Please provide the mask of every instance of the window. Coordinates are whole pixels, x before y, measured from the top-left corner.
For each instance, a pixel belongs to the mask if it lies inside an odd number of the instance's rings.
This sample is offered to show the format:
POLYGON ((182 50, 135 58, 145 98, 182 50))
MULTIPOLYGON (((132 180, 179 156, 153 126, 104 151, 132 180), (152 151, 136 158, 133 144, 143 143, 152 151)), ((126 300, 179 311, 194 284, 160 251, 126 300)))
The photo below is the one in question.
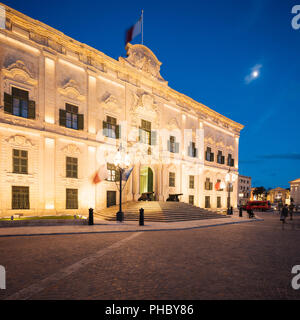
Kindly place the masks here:
POLYGON ((213 190, 213 184, 214 183, 210 182, 210 178, 206 178, 205 184, 204 188, 205 186, 205 190, 213 190))
POLYGON ((179 153, 179 143, 176 143, 176 137, 172 136, 170 136, 170 140, 168 140, 168 150, 172 153, 179 153))
POLYGON ((30 92, 13 87, 12 88, 12 94, 10 95, 6 93, 4 93, 4 109, 5 113, 8 113, 17 116, 30 119, 35 119, 35 102, 29 100, 29 93, 30 92))
POLYGON ((66 157, 66 177, 69 178, 78 178, 78 158, 66 157))
POLYGON ((205 153, 205 160, 211 162, 215 161, 214 160, 214 153, 211 152, 211 148, 209 147, 207 147, 207 149, 205 153))
POLYGON ((188 154, 191 158, 192 157, 196 158, 198 155, 198 151, 196 147, 195 148, 195 143, 193 142, 191 142, 189 147, 188 148, 188 154))
POLYGON ((175 173, 173 172, 169 172, 169 187, 175 187, 175 173))
POLYGON ((118 170, 116 170, 116 168, 114 164, 112 164, 108 163, 107 166, 108 173, 108 177, 107 180, 112 182, 119 181, 120 181, 120 174, 118 170))
POLYGON ((217 197, 217 208, 221 208, 221 197, 217 197))
POLYGON ((189 204, 194 205, 194 195, 189 195, 189 204))
POLYGON ((26 210, 30 209, 29 200, 29 187, 12 186, 12 209, 17 210, 24 209, 26 210))
POLYGON ((13 149, 13 173, 22 174, 27 174, 28 172, 28 152, 24 150, 13 149))
POLYGON ((76 130, 83 130, 84 126, 84 118, 83 114, 78 114, 78 107, 67 103, 66 106, 66 110, 60 109, 59 118, 59 122, 60 126, 64 126, 64 127, 76 130))
POLYGON ((194 176, 189 176, 189 187, 190 189, 194 189, 194 176))
POLYGON ((222 164, 226 163, 225 162, 225 158, 222 154, 222 151, 218 151, 217 159, 217 163, 222 164))
MULTIPOLYGON (((152 128, 151 122, 145 120, 141 120, 141 126, 139 129, 139 141, 144 144, 149 145, 156 145, 156 131, 151 131, 151 126, 152 128)), ((148 154, 151 154, 151 149, 148 149, 148 154)))
POLYGON ((205 208, 210 208, 210 196, 205 196, 205 208))
POLYGON ((119 139, 120 137, 120 127, 121 126, 117 125, 117 119, 109 116, 107 116, 107 121, 103 121, 103 135, 107 137, 115 139, 119 139))
POLYGON ((233 167, 234 167, 234 159, 233 159, 231 154, 228 154, 227 165, 233 167))
POLYGON ((66 209, 78 209, 78 189, 66 189, 66 209))

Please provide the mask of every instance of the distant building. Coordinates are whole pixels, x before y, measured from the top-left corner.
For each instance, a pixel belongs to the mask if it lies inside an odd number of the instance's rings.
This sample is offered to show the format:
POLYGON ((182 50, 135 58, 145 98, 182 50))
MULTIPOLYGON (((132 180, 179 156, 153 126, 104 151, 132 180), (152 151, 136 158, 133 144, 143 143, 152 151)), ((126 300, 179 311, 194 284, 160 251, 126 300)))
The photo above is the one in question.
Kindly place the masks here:
POLYGON ((300 178, 289 182, 290 186, 290 198, 294 200, 294 204, 296 205, 300 205, 300 178))
POLYGON ((238 181, 238 201, 239 205, 243 205, 247 203, 248 200, 250 200, 251 194, 251 177, 240 175, 239 174, 238 181))
POLYGON ((267 201, 268 199, 271 203, 275 203, 282 202, 284 205, 285 203, 289 204, 290 200, 290 193, 289 189, 286 189, 278 187, 276 188, 268 191, 267 201))

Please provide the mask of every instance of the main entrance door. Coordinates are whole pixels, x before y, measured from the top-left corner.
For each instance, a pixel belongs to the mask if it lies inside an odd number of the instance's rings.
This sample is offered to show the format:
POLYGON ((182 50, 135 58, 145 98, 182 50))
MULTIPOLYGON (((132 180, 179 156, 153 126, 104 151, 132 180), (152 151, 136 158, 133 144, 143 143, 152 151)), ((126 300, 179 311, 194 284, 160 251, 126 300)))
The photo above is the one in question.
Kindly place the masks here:
POLYGON ((116 205, 116 191, 107 191, 107 207, 113 206, 116 205))
POLYGON ((151 168, 147 167, 142 167, 140 171, 140 194, 148 192, 153 192, 153 172, 151 168))

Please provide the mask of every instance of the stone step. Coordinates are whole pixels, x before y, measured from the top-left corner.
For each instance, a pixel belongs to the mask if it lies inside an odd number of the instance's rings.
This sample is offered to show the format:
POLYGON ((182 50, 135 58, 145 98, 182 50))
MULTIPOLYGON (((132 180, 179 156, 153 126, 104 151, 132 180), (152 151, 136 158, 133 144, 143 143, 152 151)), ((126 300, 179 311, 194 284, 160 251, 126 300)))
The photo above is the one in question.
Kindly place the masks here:
MULTIPOLYGON (((165 222, 188 221, 192 220, 213 219, 226 217, 219 213, 208 210, 191 205, 186 203, 178 202, 128 202, 125 204, 123 204, 122 209, 124 213, 125 221, 139 221, 139 209, 142 208, 144 209, 144 217, 145 221, 161 222, 165 222)), ((95 212, 95 216, 108 221, 116 221, 116 213, 119 209, 119 206, 115 206, 95 212)))

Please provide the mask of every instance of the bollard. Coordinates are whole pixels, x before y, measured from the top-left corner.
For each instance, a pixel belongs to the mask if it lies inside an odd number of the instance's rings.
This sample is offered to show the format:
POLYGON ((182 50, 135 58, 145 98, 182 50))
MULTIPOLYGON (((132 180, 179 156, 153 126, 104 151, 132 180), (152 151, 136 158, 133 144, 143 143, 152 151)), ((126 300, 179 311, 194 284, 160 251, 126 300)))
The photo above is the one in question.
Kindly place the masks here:
POLYGON ((140 226, 144 226, 144 209, 142 208, 138 211, 140 212, 139 219, 139 224, 140 226))
POLYGON ((93 212, 93 208, 90 208, 89 211, 89 218, 88 225, 94 225, 93 212))
POLYGON ((243 217, 243 215, 242 211, 243 211, 242 207, 240 207, 239 210, 239 217, 243 217))

